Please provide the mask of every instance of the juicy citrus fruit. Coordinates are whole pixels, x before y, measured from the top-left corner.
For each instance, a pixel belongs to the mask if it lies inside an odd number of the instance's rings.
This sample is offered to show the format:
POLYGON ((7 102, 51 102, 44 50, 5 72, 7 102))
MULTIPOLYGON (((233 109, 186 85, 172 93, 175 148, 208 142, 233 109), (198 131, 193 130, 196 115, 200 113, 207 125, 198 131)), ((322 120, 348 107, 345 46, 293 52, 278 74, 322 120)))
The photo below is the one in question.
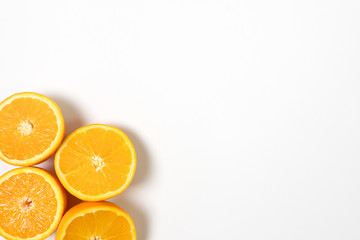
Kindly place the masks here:
POLYGON ((30 166, 42 162, 51 156, 61 144, 65 133, 64 120, 60 110, 56 103, 49 98, 40 94, 36 93, 25 92, 12 95, 0 103, 0 158, 4 161, 10 164, 20 166, 30 166))
POLYGON ((123 210, 115 204, 108 202, 83 202, 70 209, 64 216, 58 228, 55 239, 58 240, 136 240, 136 233, 135 226, 130 216, 123 210))
POLYGON ((83 127, 78 129, 68 136, 58 150, 55 156, 55 169, 58 177, 62 184, 70 193, 79 198, 86 201, 98 201, 107 199, 116 196, 125 190, 130 183, 134 175, 136 166, 136 156, 134 147, 127 136, 120 129, 107 125, 95 124, 83 127))
POLYGON ((9 240, 15 240, 28 239, 35 240, 45 239, 52 234, 58 225, 64 212, 66 204, 66 197, 65 192, 61 185, 56 178, 46 171, 39 168, 31 167, 24 167, 11 170, 0 177, 0 235, 9 240))

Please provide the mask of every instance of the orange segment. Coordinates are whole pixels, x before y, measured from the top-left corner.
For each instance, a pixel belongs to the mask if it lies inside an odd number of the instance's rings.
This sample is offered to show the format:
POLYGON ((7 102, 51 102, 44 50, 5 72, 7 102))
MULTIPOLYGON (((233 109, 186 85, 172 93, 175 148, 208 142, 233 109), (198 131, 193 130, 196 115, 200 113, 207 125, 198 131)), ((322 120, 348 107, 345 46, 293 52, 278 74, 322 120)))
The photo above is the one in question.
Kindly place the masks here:
POLYGON ((117 195, 124 191, 130 183, 134 175, 136 166, 136 156, 134 147, 127 136, 120 130, 112 126, 97 124, 81 127, 67 137, 55 155, 55 170, 61 182, 70 193, 79 198, 86 201, 98 201, 107 199, 117 195))
POLYGON ((108 202, 84 202, 70 209, 64 216, 57 231, 55 239, 58 240, 122 240, 136 240, 136 233, 135 226, 130 216, 123 210, 115 204, 108 202))
POLYGON ((0 158, 9 164, 21 166, 30 166, 42 162, 52 155, 60 145, 65 133, 64 121, 59 107, 50 98, 36 93, 19 93, 11 96, 0 103, 0 158))
POLYGON ((0 235, 10 240, 21 239, 46 239, 55 230, 59 223, 64 212, 66 201, 66 196, 63 188, 56 178, 46 171, 39 168, 28 167, 11 170, 0 177, 0 235))

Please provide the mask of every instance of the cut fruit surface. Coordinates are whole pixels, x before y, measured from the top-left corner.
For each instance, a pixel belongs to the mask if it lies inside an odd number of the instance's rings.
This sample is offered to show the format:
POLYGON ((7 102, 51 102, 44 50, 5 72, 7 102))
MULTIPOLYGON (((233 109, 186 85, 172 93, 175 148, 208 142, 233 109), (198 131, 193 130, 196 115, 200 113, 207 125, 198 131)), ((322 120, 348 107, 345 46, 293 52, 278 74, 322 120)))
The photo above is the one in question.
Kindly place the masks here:
POLYGON ((116 196, 125 190, 130 183, 134 175, 136 167, 136 155, 134 147, 127 136, 119 129, 111 126, 99 124, 95 124, 80 128, 68 136, 58 150, 55 156, 55 168, 57 176, 63 185, 70 193, 79 198, 86 201, 101 201, 116 196))
POLYGON ((131 240, 136 240, 136 233, 135 226, 132 219, 127 213, 115 204, 108 202, 85 202, 77 205, 70 209, 64 216, 58 228, 55 239, 58 240, 131 240))
POLYGON ((60 145, 63 139, 65 132, 64 120, 60 110, 56 103, 49 98, 43 95, 36 93, 26 92, 12 95, 0 103, 0 158, 4 161, 10 164, 20 166, 29 166, 40 163, 50 157, 60 145))
POLYGON ((34 240, 38 240, 45 239, 53 233, 57 227, 65 210, 66 204, 66 196, 65 191, 57 179, 45 170, 33 167, 25 167, 11 170, 0 177, 0 235, 9 240, 17 240, 21 239, 34 240))

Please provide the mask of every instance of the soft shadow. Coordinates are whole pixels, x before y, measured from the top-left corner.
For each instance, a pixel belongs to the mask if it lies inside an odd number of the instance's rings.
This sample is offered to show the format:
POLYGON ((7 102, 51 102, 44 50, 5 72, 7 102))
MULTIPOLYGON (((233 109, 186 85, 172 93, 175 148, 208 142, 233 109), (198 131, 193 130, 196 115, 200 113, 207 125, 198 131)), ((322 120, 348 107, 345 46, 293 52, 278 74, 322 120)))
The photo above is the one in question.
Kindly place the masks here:
POLYGON ((151 170, 150 161, 150 156, 146 147, 137 134, 131 130, 125 127, 114 124, 112 125, 122 130, 129 138, 133 144, 136 152, 137 160, 137 165, 135 174, 133 179, 129 187, 133 187, 143 182, 147 179, 149 175, 151 170))
POLYGON ((66 192, 67 198, 67 206, 66 211, 67 211, 74 206, 82 202, 83 202, 83 201, 70 194, 67 190, 66 192))
POLYGON ((46 170, 55 176, 56 176, 55 170, 54 167, 54 155, 52 156, 44 162, 37 165, 36 166, 46 170))
POLYGON ((49 94, 48 96, 53 100, 54 100, 61 110, 62 114, 64 118, 65 124, 66 135, 70 134, 70 133, 84 125, 84 120, 80 110, 79 109, 74 103, 58 95, 53 95, 49 94))
MULTIPOLYGON (((145 181, 149 176, 151 170, 150 161, 150 156, 148 151, 146 147, 137 134, 131 130, 125 127, 115 124, 109 124, 122 130, 129 138, 133 144, 136 152, 137 158, 137 166, 135 174, 133 179, 129 187, 131 189, 135 187, 145 181)), ((135 223, 137 234, 139 240, 146 240, 146 236, 148 235, 148 224, 150 224, 146 215, 145 211, 144 211, 132 202, 127 199, 125 194, 121 194, 111 199, 111 201, 115 203, 129 213, 135 223)))
POLYGON ((137 235, 137 239, 142 240, 146 240, 146 238, 148 234, 148 224, 149 222, 145 213, 138 205, 135 205, 133 201, 131 201, 125 197, 120 195, 117 196, 111 199, 111 202, 115 203, 129 214, 133 220, 135 225, 137 235))

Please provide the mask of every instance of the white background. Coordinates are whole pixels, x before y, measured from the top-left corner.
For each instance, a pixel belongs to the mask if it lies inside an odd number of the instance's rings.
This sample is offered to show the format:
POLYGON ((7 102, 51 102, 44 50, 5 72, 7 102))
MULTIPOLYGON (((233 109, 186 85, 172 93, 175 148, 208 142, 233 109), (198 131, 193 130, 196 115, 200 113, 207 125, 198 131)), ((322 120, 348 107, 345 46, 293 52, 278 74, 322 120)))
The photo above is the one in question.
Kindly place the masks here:
MULTIPOLYGON (((0 98, 4 99, 14 93, 25 91, 35 91, 53 98, 62 109, 68 133, 81 126, 92 123, 112 124, 124 130, 133 142, 138 154, 138 168, 133 182, 123 194, 111 200, 129 212, 135 221, 139 240, 229 239, 300 240, 360 239, 360 209, 360 2, 356 0, 291 0, 251 0, 95 1, 6 1, 0 1, 0 98)), ((10 170, 11 166, 0 162, 0 174, 10 170)), ((52 159, 40 166, 52 170, 52 159)))

